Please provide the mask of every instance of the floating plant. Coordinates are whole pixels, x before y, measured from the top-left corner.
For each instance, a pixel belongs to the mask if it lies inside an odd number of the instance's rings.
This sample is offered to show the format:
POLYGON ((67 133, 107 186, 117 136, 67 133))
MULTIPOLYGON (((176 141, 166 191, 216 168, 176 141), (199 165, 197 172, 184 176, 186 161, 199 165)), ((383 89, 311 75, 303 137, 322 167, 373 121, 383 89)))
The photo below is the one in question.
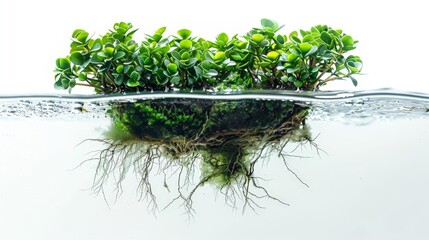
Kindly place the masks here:
MULTIPOLYGON (((192 30, 180 29, 175 36, 163 36, 166 28, 162 27, 139 44, 132 39, 136 31, 130 23, 116 23, 111 31, 98 38, 92 38, 88 32, 78 29, 73 32, 70 55, 56 60, 55 88, 71 91, 75 86, 93 87, 97 94, 126 93, 149 93, 154 91, 177 92, 195 91, 221 94, 226 91, 257 90, 261 89, 314 91, 334 80, 349 79, 356 85, 355 75, 360 73, 363 61, 357 56, 348 54, 358 43, 349 35, 324 25, 319 25, 307 30, 294 31, 286 35, 278 33, 282 26, 268 19, 261 19, 261 28, 254 28, 241 37, 220 33, 214 41, 192 36, 192 30)), ((242 199, 245 207, 259 207, 257 199, 268 198, 284 203, 273 196, 259 183, 254 165, 263 158, 266 151, 276 151, 287 167, 285 147, 288 142, 307 142, 315 146, 305 120, 311 106, 295 102, 262 100, 222 100, 167 98, 162 99, 144 99, 131 102, 110 102, 108 113, 112 119, 111 129, 106 133, 106 138, 97 140, 107 145, 96 158, 98 163, 93 188, 96 192, 102 191, 108 179, 114 177, 119 190, 129 170, 132 166, 140 181, 139 190, 141 197, 147 200, 153 209, 157 208, 156 196, 152 188, 150 177, 172 168, 177 169, 177 194, 170 203, 180 201, 188 213, 193 212, 192 196, 202 185, 213 184, 225 195, 227 203, 235 207, 236 199, 242 199), (189 180, 197 168, 200 174, 199 181, 193 182, 189 180)), ((169 191, 169 184, 165 176, 165 188, 169 191)))

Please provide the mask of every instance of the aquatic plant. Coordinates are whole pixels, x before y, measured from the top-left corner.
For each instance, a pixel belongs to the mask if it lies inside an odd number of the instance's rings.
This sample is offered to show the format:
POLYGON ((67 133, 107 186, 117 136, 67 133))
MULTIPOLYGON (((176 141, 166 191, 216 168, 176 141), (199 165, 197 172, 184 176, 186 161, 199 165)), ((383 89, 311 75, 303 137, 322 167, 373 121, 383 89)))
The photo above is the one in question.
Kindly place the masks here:
POLYGON ((86 30, 76 29, 73 33, 70 48, 70 55, 56 60, 55 88, 72 90, 76 85, 93 87, 97 93, 138 92, 149 90, 170 90, 175 89, 212 90, 229 88, 252 89, 292 89, 315 90, 331 81, 350 78, 355 86, 357 82, 353 75, 360 73, 362 66, 362 60, 356 55, 347 55, 349 51, 354 50, 358 41, 343 32, 324 25, 317 25, 308 30, 293 31, 287 35, 279 33, 281 27, 273 20, 261 19, 261 28, 252 28, 244 37, 230 36, 221 32, 214 41, 192 36, 192 31, 187 29, 178 30, 176 36, 163 36, 166 29, 164 26, 151 35, 146 35, 146 39, 139 44, 132 38, 136 31, 131 23, 116 23, 111 31, 97 38, 92 38, 86 30))
MULTIPOLYGON (((243 210, 248 206, 253 209, 259 207, 258 200, 265 197, 286 204, 270 194, 260 183, 254 167, 269 152, 276 152, 287 168, 303 183, 295 173, 288 167, 285 146, 291 142, 309 143, 317 149, 305 120, 310 108, 308 105, 292 102, 261 100, 256 101, 236 100, 216 100, 167 98, 169 99, 139 100, 135 102, 111 102, 107 112, 112 119, 112 124, 104 139, 94 139, 104 145, 96 157, 97 168, 92 189, 96 192, 104 192, 104 188, 109 179, 114 179, 119 194, 122 189, 122 183, 130 169, 134 170, 140 183, 138 188, 141 198, 148 201, 153 210, 157 209, 156 195, 152 189, 151 178, 157 174, 164 174, 164 187, 170 192, 170 183, 165 173, 172 168, 176 174, 175 187, 177 194, 167 206, 179 200, 188 214, 193 212, 193 194, 206 183, 215 186, 225 195, 225 202, 235 208, 238 198, 243 201, 243 210), (199 180, 195 183, 190 179, 199 171, 199 180)), ((286 35, 278 33, 281 28, 274 20, 262 19, 260 28, 254 28, 241 37, 220 33, 214 42, 192 36, 192 30, 184 29, 177 31, 177 35, 164 37, 165 27, 159 29, 139 44, 132 38, 136 31, 130 23, 116 23, 112 30, 98 38, 92 38, 86 30, 78 29, 73 32, 70 55, 56 60, 55 88, 71 91, 75 86, 91 87, 99 94, 163 91, 221 91, 229 89, 248 90, 262 89, 283 90, 317 90, 331 81, 350 78, 356 86, 355 75, 361 71, 362 60, 357 56, 347 54, 354 49, 357 42, 349 35, 324 25, 316 26, 307 31, 294 31, 286 35)))

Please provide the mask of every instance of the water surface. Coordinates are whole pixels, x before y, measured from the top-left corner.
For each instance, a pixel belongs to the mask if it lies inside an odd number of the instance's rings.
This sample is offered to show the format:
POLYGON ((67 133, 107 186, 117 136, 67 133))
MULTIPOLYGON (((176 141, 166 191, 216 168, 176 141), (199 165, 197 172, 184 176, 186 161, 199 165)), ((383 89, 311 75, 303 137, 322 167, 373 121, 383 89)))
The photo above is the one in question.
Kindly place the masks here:
MULTIPOLYGON (((276 155, 270 156, 258 166, 258 176, 266 180, 263 185, 274 195, 290 206, 286 206, 263 198, 260 203, 264 208, 254 212, 248 208, 243 214, 239 204, 236 210, 226 205, 223 197, 213 186, 205 185, 194 197, 195 213, 190 221, 180 206, 173 205, 155 216, 149 212, 146 203, 138 200, 136 189, 138 182, 131 173, 124 183, 122 195, 117 199, 114 190, 95 197, 90 191, 96 164, 92 162, 74 168, 103 146, 96 142, 81 142, 86 139, 103 138, 103 132, 110 126, 110 119, 105 113, 110 101, 134 101, 142 96, 29 96, 0 96, 0 239, 244 239, 388 239, 426 239, 429 233, 426 226, 429 221, 429 192, 425 184, 429 181, 429 155, 427 151, 429 140, 429 97, 423 94, 407 93, 390 90, 381 90, 370 92, 341 92, 318 94, 276 93, 255 93, 218 95, 206 94, 173 95, 164 93, 145 95, 146 98, 215 98, 230 99, 243 98, 293 101, 311 105, 312 109, 307 121, 319 150, 311 145, 290 145, 287 150, 291 153, 287 160, 289 166, 309 187, 303 184, 285 168, 280 158, 276 155)), ((154 190, 163 189, 162 181, 154 181, 154 190)), ((164 191, 159 191, 158 200, 170 196, 164 191)))

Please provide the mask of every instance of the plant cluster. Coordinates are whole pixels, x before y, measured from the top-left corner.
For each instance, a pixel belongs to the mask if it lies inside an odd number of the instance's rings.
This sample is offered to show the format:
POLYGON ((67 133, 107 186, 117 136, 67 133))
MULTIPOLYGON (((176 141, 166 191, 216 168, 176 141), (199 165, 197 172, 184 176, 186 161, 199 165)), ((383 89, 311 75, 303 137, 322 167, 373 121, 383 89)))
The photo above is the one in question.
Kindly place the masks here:
POLYGON ((357 42, 349 35, 325 25, 319 25, 307 30, 294 31, 287 35, 278 32, 282 27, 272 20, 262 19, 260 28, 253 28, 244 36, 229 36, 225 33, 220 33, 214 42, 192 36, 192 31, 187 29, 177 30, 177 36, 163 36, 166 28, 162 27, 139 44, 132 38, 136 31, 131 23, 116 23, 111 31, 97 38, 92 38, 86 30, 78 29, 73 32, 70 55, 56 60, 55 88, 71 90, 77 85, 93 87, 97 93, 138 92, 148 90, 168 90, 175 89, 212 90, 229 88, 252 89, 293 89, 316 90, 321 86, 333 80, 350 78, 355 86, 357 82, 353 75, 361 72, 362 62, 358 56, 348 55, 348 51, 354 50, 357 42))

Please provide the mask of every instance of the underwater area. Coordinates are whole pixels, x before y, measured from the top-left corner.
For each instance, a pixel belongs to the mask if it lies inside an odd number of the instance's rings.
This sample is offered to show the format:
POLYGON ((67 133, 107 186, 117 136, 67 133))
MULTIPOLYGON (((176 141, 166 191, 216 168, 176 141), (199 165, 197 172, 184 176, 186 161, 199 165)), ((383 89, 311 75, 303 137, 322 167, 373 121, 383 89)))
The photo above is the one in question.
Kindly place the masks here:
POLYGON ((15 239, 265 239, 323 239, 424 239, 429 233, 426 225, 429 220, 429 193, 427 189, 429 162, 429 95, 384 89, 374 91, 305 93, 282 91, 250 91, 226 94, 204 93, 148 93, 136 95, 0 95, 0 239, 11 236, 15 239), (112 115, 122 123, 131 122, 135 125, 125 127, 112 121, 112 115), (123 134, 123 129, 131 130, 135 135, 123 134), (136 119, 147 122, 138 125, 136 119), (154 110, 163 115, 152 114, 154 110))

